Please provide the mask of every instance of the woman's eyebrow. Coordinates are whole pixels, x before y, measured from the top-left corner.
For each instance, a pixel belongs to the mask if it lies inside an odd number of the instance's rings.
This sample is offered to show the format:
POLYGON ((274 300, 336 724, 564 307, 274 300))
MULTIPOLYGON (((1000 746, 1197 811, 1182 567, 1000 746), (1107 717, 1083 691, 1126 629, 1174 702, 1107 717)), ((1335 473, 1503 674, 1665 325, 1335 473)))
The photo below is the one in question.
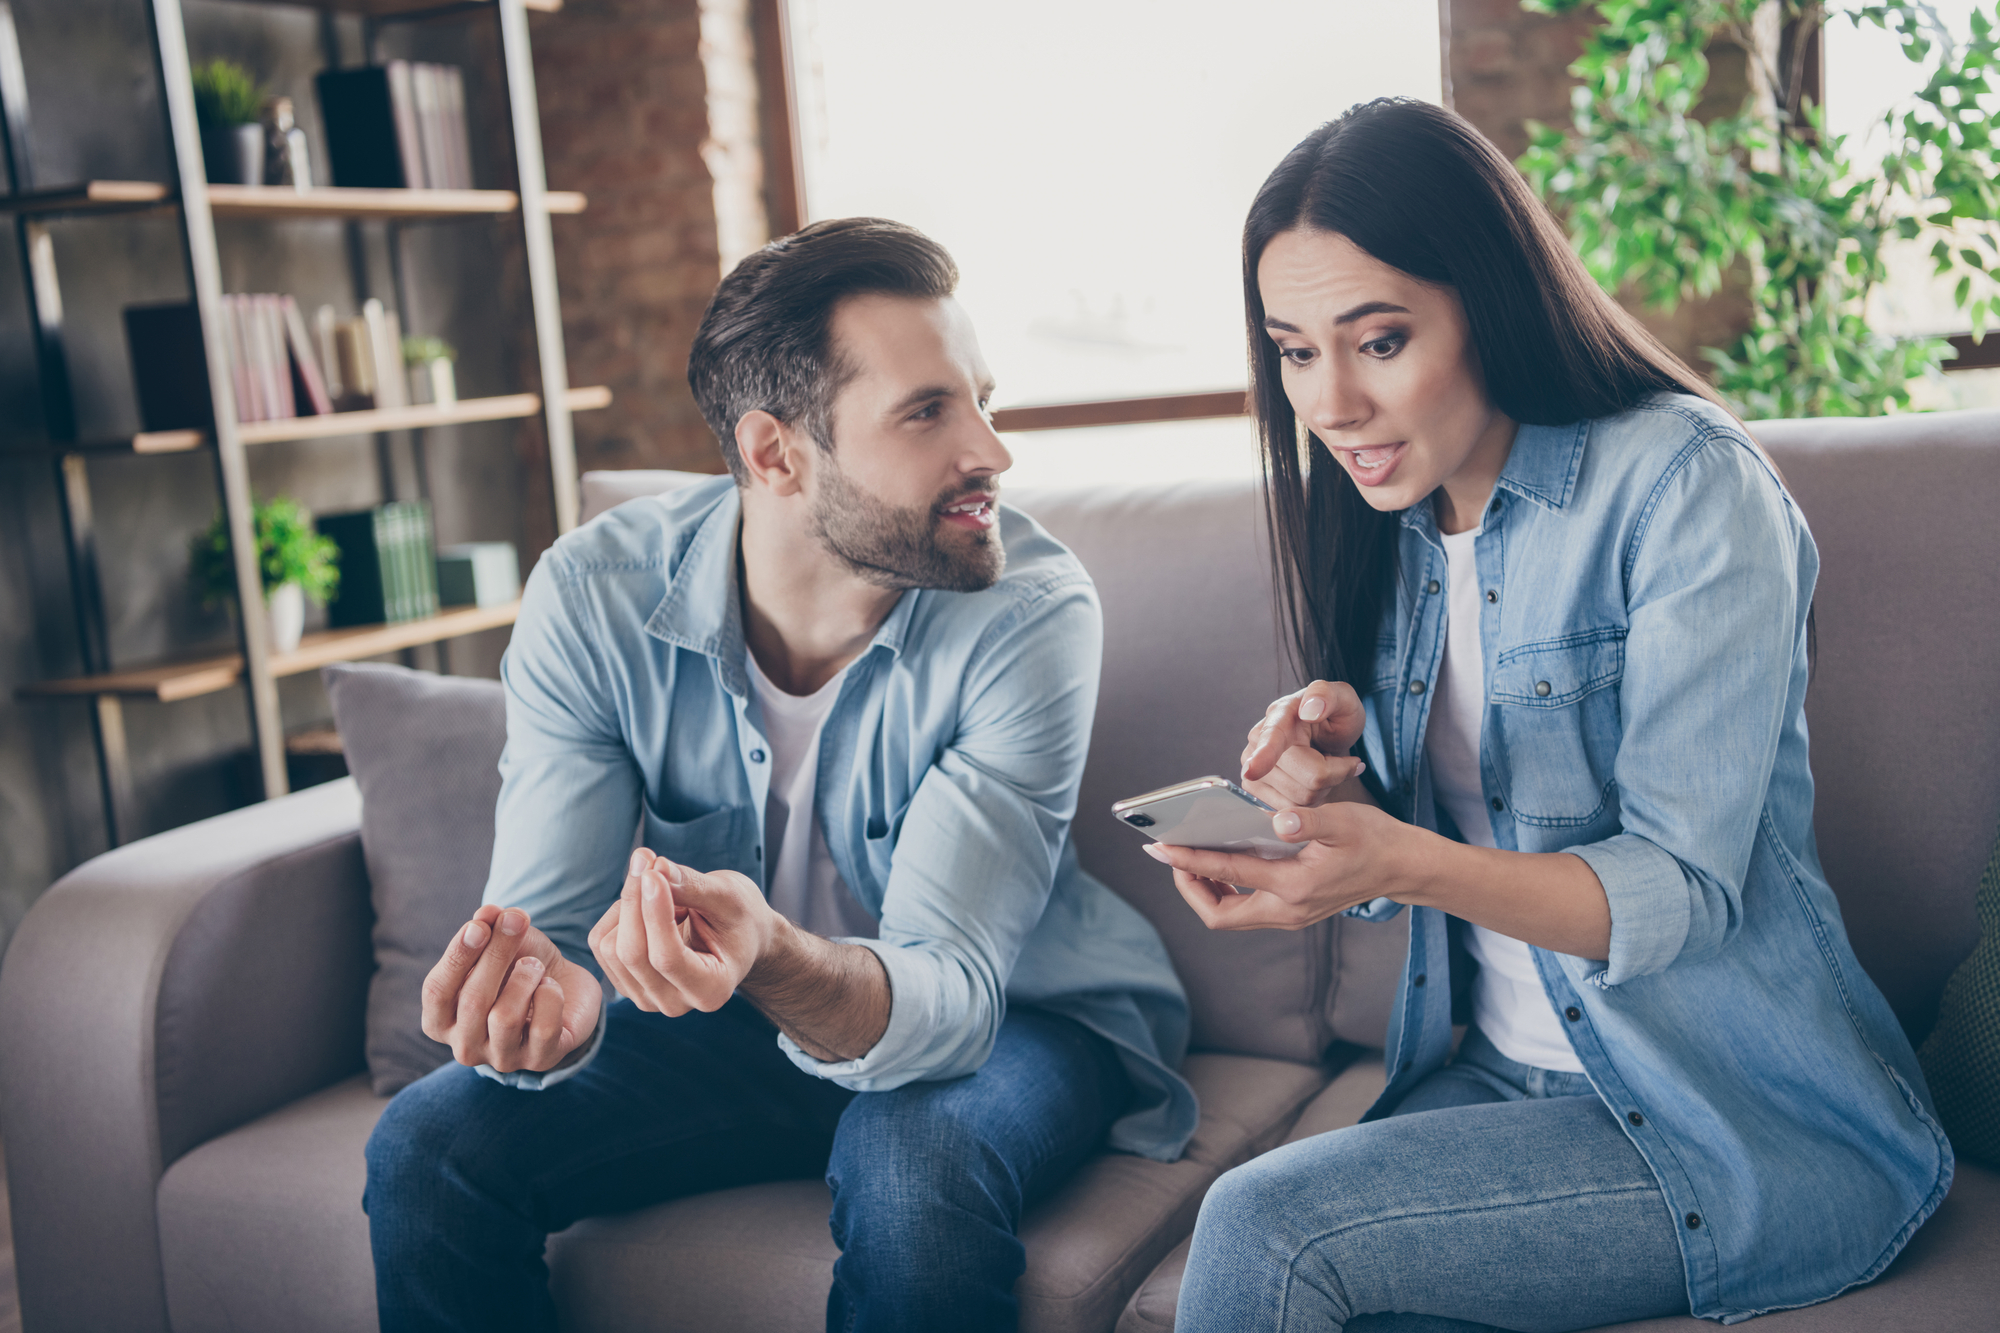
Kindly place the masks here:
MULTIPOLYGON (((1371 301, 1354 306, 1335 318, 1334 323, 1336 327, 1343 326, 1371 315, 1389 313, 1410 313, 1406 307, 1383 301, 1371 301)), ((1266 329, 1292 333, 1302 332, 1297 326, 1268 315, 1263 322, 1266 329)))

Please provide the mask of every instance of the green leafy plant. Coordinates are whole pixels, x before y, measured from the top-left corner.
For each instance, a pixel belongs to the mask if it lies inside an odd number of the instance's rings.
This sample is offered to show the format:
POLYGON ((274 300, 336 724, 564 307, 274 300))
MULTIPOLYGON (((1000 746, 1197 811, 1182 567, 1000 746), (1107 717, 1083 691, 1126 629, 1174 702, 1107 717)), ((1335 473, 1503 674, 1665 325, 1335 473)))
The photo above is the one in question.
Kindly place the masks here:
POLYGON ((406 367, 422 367, 439 360, 455 361, 455 350, 441 338, 430 336, 409 336, 402 340, 402 354, 406 367))
POLYGON ((246 69, 227 59, 217 58, 193 68, 192 83, 198 123, 206 130, 254 124, 260 122, 264 97, 263 89, 246 69))
MULTIPOLYGON (((338 545, 315 531, 311 514, 291 498, 279 497, 253 507, 253 523, 260 549, 260 567, 265 595, 288 583, 297 583, 307 598, 323 605, 338 587, 338 545)), ((218 514, 210 526, 191 541, 190 580, 205 607, 235 601, 236 580, 225 514, 218 514)))
MULTIPOLYGON (((1870 415, 1909 407, 1912 380, 1936 373, 1951 349, 1942 338, 1892 338, 1867 322, 1868 294, 1888 276, 1885 248, 1891 237, 1929 241, 1931 260, 1977 338, 2000 313, 2000 145, 1991 126, 2000 101, 1988 79, 2000 69, 2000 39, 1993 17, 1974 10, 1969 41, 1957 42, 1922 0, 1829 4, 1817 0, 1769 0, 1795 35, 1781 45, 1756 23, 1760 0, 1593 0, 1601 20, 1571 71, 1579 80, 1568 130, 1529 122, 1530 146, 1518 163, 1533 187, 1564 218, 1585 265, 1609 292, 1628 292, 1649 308, 1671 310, 1681 301, 1715 293, 1731 273, 1745 274, 1753 310, 1749 328, 1732 347, 1704 349, 1721 392, 1751 416, 1870 415), (1915 99, 1883 117, 1888 146, 1878 174, 1863 175, 1804 91, 1803 57, 1810 34, 1832 19, 1881 27, 1899 36, 1904 56, 1929 72, 1915 99), (1740 109, 1702 119, 1696 114, 1710 79, 1709 50, 1731 42, 1748 53, 1751 90, 1740 109)), ((1579 9, 1587 0, 1523 0, 1524 8, 1552 14, 1579 9)))

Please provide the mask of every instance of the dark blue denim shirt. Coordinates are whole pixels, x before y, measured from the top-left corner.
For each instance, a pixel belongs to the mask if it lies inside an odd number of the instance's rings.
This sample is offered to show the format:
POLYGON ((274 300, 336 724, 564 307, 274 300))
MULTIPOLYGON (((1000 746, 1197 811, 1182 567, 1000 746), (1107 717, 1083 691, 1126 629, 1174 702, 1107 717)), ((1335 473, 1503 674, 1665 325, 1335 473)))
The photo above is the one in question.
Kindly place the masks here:
MULTIPOLYGON (((1854 956, 1816 854, 1806 720, 1806 623, 1819 563, 1807 525, 1765 458, 1728 415, 1692 395, 1660 395, 1631 412, 1574 426, 1521 427, 1475 544, 1487 702, 1481 725, 1481 777, 1498 847, 1525 852, 1574 852, 1597 872, 1612 909, 1609 958, 1585 959, 1534 949, 1546 992, 1595 1088, 1653 1169, 1676 1218, 1693 1313, 1726 1322, 1823 1300, 1879 1274, 1948 1192, 1954 1161, 1905 1032, 1854 956)), ((1423 739, 1446 630, 1448 568, 1429 502, 1401 514, 1396 585, 1379 636, 1364 745, 1389 809, 1403 820, 1438 829, 1423 739)), ((1449 917, 1437 909, 1411 908, 1409 958, 1386 1038, 1391 1081, 1369 1118, 1385 1115, 1414 1083, 1446 1062, 1452 1040, 1449 917)), ((1402 910, 1386 898, 1353 910, 1373 920, 1402 910)))

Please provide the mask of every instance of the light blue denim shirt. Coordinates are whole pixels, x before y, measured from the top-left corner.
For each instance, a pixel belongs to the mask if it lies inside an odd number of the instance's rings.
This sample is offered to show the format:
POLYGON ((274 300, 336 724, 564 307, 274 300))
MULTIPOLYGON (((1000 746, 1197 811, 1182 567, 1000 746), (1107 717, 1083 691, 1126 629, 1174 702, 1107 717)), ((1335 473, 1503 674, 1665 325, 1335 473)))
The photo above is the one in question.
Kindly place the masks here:
MULTIPOLYGON (((1081 869, 1068 836, 1094 716, 1102 640, 1100 603, 1081 563, 1026 515, 1000 507, 1008 568, 994 587, 972 594, 906 591, 847 674, 821 736, 815 810, 842 881, 880 925, 878 940, 854 939, 880 957, 893 990, 888 1030, 861 1059, 820 1063, 781 1035, 780 1044, 800 1069, 861 1092, 973 1073, 989 1056, 1008 1003, 1032 1005, 1071 1017, 1117 1046, 1138 1095, 1110 1133, 1112 1147, 1167 1161, 1178 1157, 1197 1121, 1195 1097, 1176 1071, 1189 1037, 1188 1005, 1161 941, 1142 915, 1081 869)), ((508 726, 487 902, 522 907, 565 953, 595 971, 586 934, 620 893, 636 826, 645 846, 702 871, 734 869, 767 888, 765 819, 769 746, 748 688, 737 576, 738 490, 726 477, 657 497, 630 501, 560 540, 534 569, 503 665, 508 726)), ((595 1036, 580 1060, 547 1075, 491 1075, 520 1088, 541 1088, 571 1074, 594 1054, 595 1036)))
MULTIPOLYGON (((1524 852, 1574 852, 1598 874, 1612 910, 1607 960, 1533 951, 1547 993, 1592 1083, 1651 1166, 1675 1215, 1693 1313, 1727 1322, 1825 1299, 1879 1274, 1948 1192, 1954 1162, 1908 1040, 1884 999, 1857 963, 1816 854, 1806 720, 1806 622, 1819 562, 1803 516, 1735 421, 1694 396, 1663 395, 1619 416, 1563 427, 1521 427, 1475 544, 1487 702, 1481 726, 1481 778, 1498 846, 1524 852)), ((1396 590, 1385 613, 1366 701, 1365 753, 1393 814, 1438 829, 1423 738, 1446 629, 1448 568, 1429 502, 1400 515, 1396 590)), ((1411 908, 1409 959, 1388 1030, 1389 1087, 1368 1118, 1379 1117, 1450 1053, 1454 918, 1411 908)), ((1354 911, 1381 920, 1401 909, 1384 898, 1354 911)))

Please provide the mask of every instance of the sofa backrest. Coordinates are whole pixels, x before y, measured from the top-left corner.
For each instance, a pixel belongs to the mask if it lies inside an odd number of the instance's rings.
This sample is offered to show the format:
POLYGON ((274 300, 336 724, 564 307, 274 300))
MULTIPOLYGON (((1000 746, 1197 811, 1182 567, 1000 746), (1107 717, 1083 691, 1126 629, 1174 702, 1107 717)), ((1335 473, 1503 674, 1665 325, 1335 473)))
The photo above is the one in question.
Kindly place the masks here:
MULTIPOLYGON (((1032 515, 1075 552, 1093 576, 1104 608, 1105 654, 1095 726, 1073 835, 1084 865, 1146 915, 1161 933, 1190 996, 1195 1047, 1313 1062, 1335 1041, 1381 1045, 1406 938, 1405 926, 1338 920, 1301 932, 1209 932, 1180 898, 1166 870, 1140 852, 1143 839, 1108 815, 1112 801, 1206 773, 1234 776, 1247 729, 1288 685, 1275 623, 1257 485, 1250 480, 1184 485, 1005 490, 1002 499, 1032 515)), ((584 521, 621 502, 700 480, 697 473, 635 472, 585 473, 582 490, 584 521)))
POLYGON ((1807 704, 1816 784, 1815 823, 1823 867, 1841 905, 1856 953, 1917 1041, 1930 1030, 1945 980, 1978 940, 1975 888, 2000 824, 2000 410, 1754 423, 1752 429, 1784 474, 1818 544, 1823 568, 1816 593, 1817 665, 1807 704))

